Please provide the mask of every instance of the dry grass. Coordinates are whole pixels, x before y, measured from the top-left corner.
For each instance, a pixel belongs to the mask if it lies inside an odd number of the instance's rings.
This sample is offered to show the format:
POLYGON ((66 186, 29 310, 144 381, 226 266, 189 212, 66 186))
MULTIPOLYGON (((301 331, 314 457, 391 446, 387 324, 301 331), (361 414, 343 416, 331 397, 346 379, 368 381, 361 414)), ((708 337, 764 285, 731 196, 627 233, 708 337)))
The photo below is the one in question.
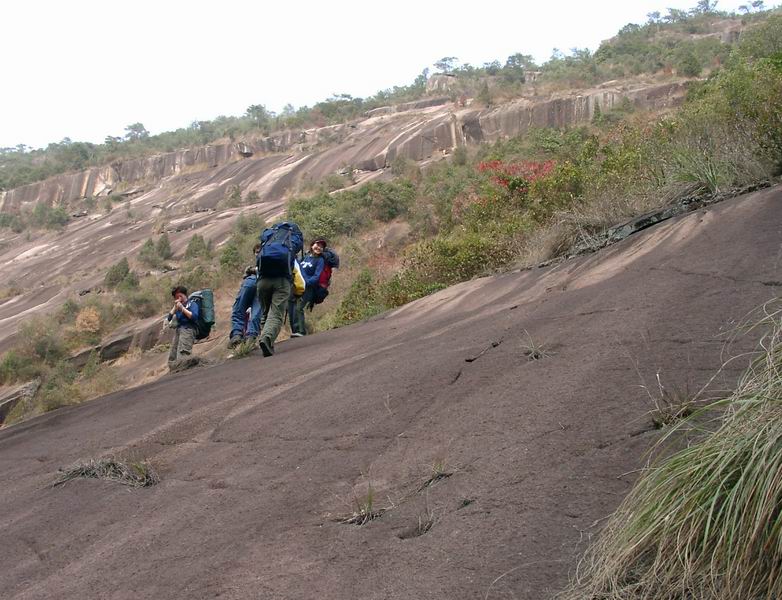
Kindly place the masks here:
POLYGON ((150 464, 145 461, 126 463, 112 458, 107 459, 90 460, 85 463, 81 463, 60 471, 60 477, 51 485, 58 486, 79 478, 94 478, 112 481, 133 487, 148 487, 159 483, 159 477, 150 464))
MULTIPOLYGON (((762 324, 770 329, 761 342, 761 355, 753 362, 730 398, 712 403, 696 412, 696 416, 723 409, 715 431, 648 468, 608 523, 596 544, 589 550, 570 589, 560 594, 559 599, 648 600, 698 599, 703 600, 770 600, 782 597, 782 411, 782 309, 767 312, 762 324)), ((671 432, 697 424, 691 418, 674 425, 664 439, 670 439, 671 432)))

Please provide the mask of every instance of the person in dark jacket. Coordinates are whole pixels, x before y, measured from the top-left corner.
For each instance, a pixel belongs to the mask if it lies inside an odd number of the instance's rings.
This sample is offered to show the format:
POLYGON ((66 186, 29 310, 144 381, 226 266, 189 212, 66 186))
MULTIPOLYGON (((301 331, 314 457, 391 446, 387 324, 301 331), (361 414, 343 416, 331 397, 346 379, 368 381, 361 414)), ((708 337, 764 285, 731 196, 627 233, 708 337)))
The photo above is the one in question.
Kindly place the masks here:
POLYGON ((300 263, 301 271, 306 285, 304 294, 298 300, 296 306, 296 318, 292 320, 292 329, 295 320, 295 329, 292 333, 292 337, 299 337, 307 335, 305 319, 305 307, 314 300, 314 296, 321 274, 325 267, 325 261, 323 253, 327 245, 325 239, 317 239, 312 242, 310 251, 300 263))
POLYGON ((174 299, 174 304, 167 316, 168 321, 176 320, 177 326, 171 345, 168 361, 169 369, 174 370, 183 361, 190 358, 195 340, 196 324, 199 314, 199 307, 197 303, 188 299, 188 289, 182 286, 172 288, 171 294, 174 299))
POLYGON ((284 322, 286 309, 291 293, 295 259, 295 255, 302 249, 303 239, 300 228, 293 222, 282 222, 264 230, 261 235, 261 249, 258 255, 258 274, 257 293, 264 310, 259 337, 259 346, 264 356, 268 357, 274 354, 274 344, 284 322))
MULTIPOLYGON (((244 277, 233 306, 231 317, 231 332, 229 338, 229 349, 246 340, 255 341, 260 331, 260 326, 263 310, 257 294, 257 266, 251 266, 246 269, 244 277), (247 315, 247 310, 251 310, 248 322, 247 315)), ((260 242, 253 249, 253 255, 256 256, 260 248, 260 242)))

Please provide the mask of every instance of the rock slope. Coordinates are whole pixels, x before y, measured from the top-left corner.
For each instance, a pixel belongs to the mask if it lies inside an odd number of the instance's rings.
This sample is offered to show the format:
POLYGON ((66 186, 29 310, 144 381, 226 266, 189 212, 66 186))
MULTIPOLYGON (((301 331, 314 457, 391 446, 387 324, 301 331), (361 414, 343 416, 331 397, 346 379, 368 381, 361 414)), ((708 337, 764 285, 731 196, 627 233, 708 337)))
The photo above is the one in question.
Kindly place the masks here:
MULTIPOLYGON (((0 431, 0 588, 8 599, 118 598, 341 599, 348 598, 515 599, 542 600, 563 586, 588 538, 626 493, 649 445, 658 437, 648 413, 662 386, 692 394, 710 380, 725 359, 754 347, 746 336, 727 344, 752 309, 779 295, 781 283, 782 189, 777 186, 662 222, 600 252, 549 267, 466 282, 357 325, 282 343, 272 359, 256 356, 176 375, 76 407, 59 410, 0 431), (152 461, 162 480, 157 486, 132 490, 111 482, 80 479, 52 489, 60 468, 100 456, 152 461), (362 526, 343 523, 367 497, 369 485, 378 517, 362 526)), ((711 394, 732 387, 746 357, 728 364, 710 384, 711 394)))

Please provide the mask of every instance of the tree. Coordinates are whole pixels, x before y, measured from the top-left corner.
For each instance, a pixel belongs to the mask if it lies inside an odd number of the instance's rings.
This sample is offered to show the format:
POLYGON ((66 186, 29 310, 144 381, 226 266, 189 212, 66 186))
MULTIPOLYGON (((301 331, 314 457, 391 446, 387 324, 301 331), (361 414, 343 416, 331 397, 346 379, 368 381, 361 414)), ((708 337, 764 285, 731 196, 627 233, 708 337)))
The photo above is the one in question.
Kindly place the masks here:
POLYGON ((149 138, 149 133, 146 129, 142 123, 138 122, 125 127, 126 134, 125 139, 129 141, 134 141, 145 140, 149 138))
POLYGON ((443 73, 449 73, 453 71, 458 61, 458 57, 444 57, 434 63, 434 67, 443 73))
POLYGON ((246 110, 246 116, 251 119, 257 128, 262 129, 268 126, 269 122, 273 115, 273 114, 268 111, 264 105, 260 104, 250 105, 246 110))
POLYGON ((203 236, 199 234, 194 234, 189 241, 184 255, 185 259, 205 258, 209 258, 211 253, 208 245, 203 236))
POLYGON ((126 257, 123 257, 122 259, 109 268, 104 277, 104 285, 108 288, 112 289, 118 286, 126 277, 130 273, 130 269, 128 261, 126 257))
POLYGON ((763 11, 764 9, 764 1, 762 0, 753 0, 751 3, 752 8, 756 10, 757 11, 763 11))
POLYGON ((716 7, 718 3, 718 0, 698 0, 698 1, 695 7, 691 12, 694 14, 711 14, 716 12, 716 7))
POLYGON ((158 256, 164 260, 170 259, 173 255, 169 239, 166 233, 163 233, 161 237, 157 240, 156 249, 158 256))
POLYGON ((684 21, 687 19, 687 11, 672 8, 668 8, 668 13, 663 20, 670 23, 674 23, 684 21))
POLYGON ((525 72, 528 70, 535 70, 537 67, 532 56, 517 53, 508 57, 502 71, 505 79, 510 82, 516 82, 525 83, 525 72))
POLYGON ((530 70, 535 70, 538 68, 532 56, 519 53, 515 53, 507 58, 505 66, 507 68, 530 70))
POLYGON ((479 92, 477 96, 477 100, 481 103, 488 107, 492 106, 493 102, 492 96, 487 82, 485 80, 481 86, 479 92))
POLYGON ((150 267, 155 267, 159 265, 160 261, 155 245, 152 239, 147 239, 139 251, 139 261, 150 267))
POLYGON ((658 11, 654 11, 647 14, 648 22, 652 24, 658 24, 661 20, 661 13, 658 11))

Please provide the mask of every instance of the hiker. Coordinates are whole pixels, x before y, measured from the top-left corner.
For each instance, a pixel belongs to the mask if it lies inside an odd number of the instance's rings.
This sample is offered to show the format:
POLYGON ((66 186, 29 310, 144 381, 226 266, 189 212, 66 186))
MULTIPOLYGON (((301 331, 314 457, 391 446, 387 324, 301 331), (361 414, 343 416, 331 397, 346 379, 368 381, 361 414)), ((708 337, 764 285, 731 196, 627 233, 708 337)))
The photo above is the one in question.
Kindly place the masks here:
POLYGON ((313 241, 310 247, 310 252, 305 256, 301 262, 302 273, 305 283, 305 292, 299 299, 296 306, 296 328, 291 337, 300 337, 307 334, 304 312, 306 305, 314 303, 315 292, 318 285, 319 279, 325 267, 325 261, 323 255, 326 245, 326 239, 319 238, 313 241))
POLYGON ((288 303, 287 313, 291 330, 291 337, 301 337, 301 333, 297 333, 298 329, 298 322, 296 308, 299 300, 306 290, 306 285, 298 259, 295 259, 294 264, 293 283, 291 293, 288 303))
POLYGON ((257 293, 264 310, 259 345, 264 356, 268 357, 274 355, 274 344, 284 321, 286 306, 290 297, 293 278, 295 256, 303 247, 303 238, 300 228, 294 223, 282 222, 264 230, 261 235, 261 248, 258 254, 257 263, 258 270, 257 293))
POLYGON ((309 253, 302 260, 301 265, 306 287, 304 295, 299 299, 296 309, 296 335, 291 337, 300 337, 307 334, 304 312, 308 306, 311 312, 314 305, 322 303, 328 295, 328 289, 331 279, 332 270, 339 267, 339 257, 333 250, 327 247, 327 241, 323 238, 318 238, 312 242, 309 253))
POLYGON ((199 314, 199 307, 196 301, 188 299, 188 289, 182 286, 177 286, 172 289, 171 294, 174 299, 174 303, 166 318, 172 326, 176 322, 176 330, 172 339, 168 361, 169 370, 175 370, 182 361, 191 358, 192 350, 196 336, 196 324, 199 314))
MULTIPOLYGON (((231 316, 231 332, 229 338, 229 348, 233 348, 246 340, 254 342, 258 336, 263 310, 257 294, 257 266, 250 266, 245 270, 245 274, 233 305, 231 316), (247 310, 251 312, 248 320, 247 316, 247 310)), ((255 257, 258 253, 261 244, 257 243, 252 250, 255 257)))

